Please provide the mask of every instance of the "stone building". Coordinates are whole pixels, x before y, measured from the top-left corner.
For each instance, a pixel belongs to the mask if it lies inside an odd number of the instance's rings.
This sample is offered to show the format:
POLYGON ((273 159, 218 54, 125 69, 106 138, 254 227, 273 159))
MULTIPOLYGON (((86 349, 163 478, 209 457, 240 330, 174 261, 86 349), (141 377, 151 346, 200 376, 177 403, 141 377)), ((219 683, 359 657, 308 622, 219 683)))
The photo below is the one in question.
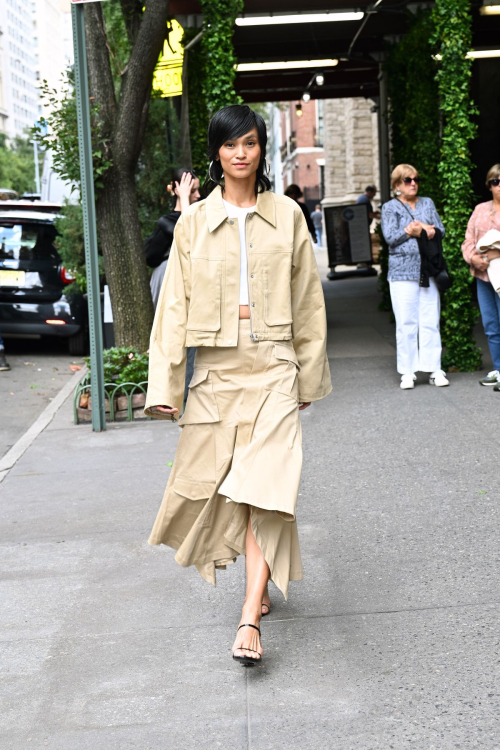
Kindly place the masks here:
POLYGON ((377 114, 373 107, 373 101, 362 98, 325 99, 324 120, 325 184, 323 206, 353 203, 369 183, 379 187, 379 168, 377 114))

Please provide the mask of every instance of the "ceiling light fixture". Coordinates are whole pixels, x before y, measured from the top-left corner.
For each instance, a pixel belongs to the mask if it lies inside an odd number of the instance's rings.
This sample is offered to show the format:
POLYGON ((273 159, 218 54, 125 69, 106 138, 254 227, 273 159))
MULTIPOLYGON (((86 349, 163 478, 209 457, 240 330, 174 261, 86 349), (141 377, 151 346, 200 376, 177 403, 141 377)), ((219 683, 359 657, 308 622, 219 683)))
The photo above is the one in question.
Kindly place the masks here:
POLYGON ((297 117, 300 118, 302 117, 303 113, 302 107, 301 103, 297 103, 299 104, 296 104, 295 112, 297 117))
POLYGON ((292 61, 270 62, 242 63, 235 65, 237 72, 256 72, 270 70, 297 69, 302 68, 333 67, 338 65, 338 59, 325 59, 321 60, 302 60, 292 61))
POLYGON ((500 15, 500 0, 483 0, 483 5, 480 7, 479 12, 482 15, 500 15))
POLYGON ((324 75, 322 74, 317 74, 315 78, 316 85, 321 86, 323 86, 325 81, 324 75))
POLYGON ((305 91, 303 94, 302 99, 305 103, 309 102, 311 98, 309 91, 305 91))
POLYGON ((500 57, 500 49, 493 49, 491 50, 473 50, 467 53, 466 57, 472 59, 478 59, 493 58, 500 57))
POLYGON ((251 26, 312 23, 327 22, 354 21, 358 21, 362 19, 365 14, 361 11, 354 11, 350 12, 335 12, 303 14, 299 13, 291 15, 284 15, 246 16, 236 18, 235 22, 237 26, 251 26))

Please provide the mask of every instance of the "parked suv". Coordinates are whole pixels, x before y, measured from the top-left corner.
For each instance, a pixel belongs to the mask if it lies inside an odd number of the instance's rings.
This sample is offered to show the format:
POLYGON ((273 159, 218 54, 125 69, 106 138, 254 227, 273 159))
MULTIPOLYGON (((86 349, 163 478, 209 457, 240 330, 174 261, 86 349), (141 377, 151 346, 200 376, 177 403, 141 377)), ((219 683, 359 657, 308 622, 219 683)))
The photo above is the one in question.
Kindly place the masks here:
POLYGON ((10 334, 63 337, 67 339, 70 354, 80 355, 85 353, 87 344, 87 307, 84 295, 77 293, 66 296, 65 287, 74 280, 69 271, 63 267, 54 242, 57 233, 54 224, 61 206, 56 204, 38 201, 9 200, 0 202, 0 331, 10 334))

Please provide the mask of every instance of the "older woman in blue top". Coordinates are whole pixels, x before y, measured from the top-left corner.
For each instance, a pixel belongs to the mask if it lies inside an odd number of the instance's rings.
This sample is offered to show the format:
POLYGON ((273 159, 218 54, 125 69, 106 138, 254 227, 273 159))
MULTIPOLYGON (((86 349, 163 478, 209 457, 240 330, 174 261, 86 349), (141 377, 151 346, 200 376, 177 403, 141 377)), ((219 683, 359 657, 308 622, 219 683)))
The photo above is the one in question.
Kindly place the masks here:
POLYGON ((389 263, 388 278, 393 309, 396 321, 397 369, 401 377, 401 389, 412 389, 416 380, 416 371, 430 372, 429 383, 436 386, 448 386, 449 382, 441 368, 441 357, 442 349, 439 324, 440 318, 440 297, 434 278, 429 279, 430 284, 428 288, 420 286, 421 262, 417 239, 424 229, 430 239, 435 236, 436 227, 444 236, 444 227, 431 198, 417 197, 419 178, 417 170, 409 164, 400 164, 392 172, 391 185, 396 197, 383 205, 381 221, 382 230, 389 247, 389 263))

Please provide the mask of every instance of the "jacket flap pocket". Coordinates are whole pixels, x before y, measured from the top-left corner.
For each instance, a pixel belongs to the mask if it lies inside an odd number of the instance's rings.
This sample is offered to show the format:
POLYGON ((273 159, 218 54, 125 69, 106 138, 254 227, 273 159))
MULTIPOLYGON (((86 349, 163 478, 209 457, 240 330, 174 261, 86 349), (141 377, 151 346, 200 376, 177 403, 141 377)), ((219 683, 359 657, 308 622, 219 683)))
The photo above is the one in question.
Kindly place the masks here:
POLYGON ((274 351, 275 356, 277 359, 292 362, 300 369, 300 366, 295 352, 291 346, 290 347, 280 344, 275 344, 274 351))
POLYGON ((190 388, 194 387, 207 379, 209 371, 208 368, 195 368, 193 375, 188 387, 190 388))
POLYGON ((206 500, 211 497, 215 490, 215 481, 209 482, 192 481, 187 479, 177 478, 174 483, 174 491, 180 495, 191 500, 206 500))

